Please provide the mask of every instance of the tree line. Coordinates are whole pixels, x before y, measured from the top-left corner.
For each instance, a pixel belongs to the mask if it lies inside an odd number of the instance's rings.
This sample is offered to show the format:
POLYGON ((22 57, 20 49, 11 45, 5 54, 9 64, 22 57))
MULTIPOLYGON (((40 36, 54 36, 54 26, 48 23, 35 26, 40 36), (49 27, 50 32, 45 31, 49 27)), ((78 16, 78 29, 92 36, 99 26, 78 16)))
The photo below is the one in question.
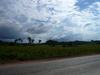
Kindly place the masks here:
MULTIPOLYGON (((34 43, 35 40, 30 37, 27 38, 27 39, 29 43, 30 44, 34 43)), ((23 41, 23 40, 19 38, 20 39, 16 39, 15 38, 14 43, 19 43, 17 42, 22 43, 23 41)), ((39 44, 40 44, 42 40, 38 40, 39 44)))
MULTIPOLYGON (((41 44, 42 45, 51 45, 49 46, 62 45, 64 47, 69 46, 82 45, 88 45, 92 44, 92 45, 96 44, 100 44, 100 40, 96 40, 86 41, 77 41, 79 40, 74 41, 70 41, 64 42, 66 41, 59 42, 55 40, 47 40, 46 42, 41 44)), ((28 43, 23 43, 22 44, 23 40, 19 38, 20 39, 16 39, 12 42, 5 42, 0 40, 0 45, 12 45, 10 46, 17 45, 29 45, 27 44, 32 45, 37 45, 35 44, 34 43, 35 40, 30 37, 25 38, 27 39, 28 43)), ((38 40, 39 44, 40 44, 42 40, 38 40)))

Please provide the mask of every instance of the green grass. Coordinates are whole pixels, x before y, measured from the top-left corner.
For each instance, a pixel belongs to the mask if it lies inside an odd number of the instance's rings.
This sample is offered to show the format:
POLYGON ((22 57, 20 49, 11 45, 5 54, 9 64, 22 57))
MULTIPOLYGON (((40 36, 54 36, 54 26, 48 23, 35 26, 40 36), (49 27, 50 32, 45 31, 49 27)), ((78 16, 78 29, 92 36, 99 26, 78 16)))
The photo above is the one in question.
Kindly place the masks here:
POLYGON ((66 57, 77 56, 86 54, 99 53, 100 53, 100 45, 81 45, 77 47, 63 47, 60 45, 53 47, 46 45, 43 45, 39 46, 0 46, 0 63, 6 62, 21 61, 29 60, 44 59, 51 58, 66 57))

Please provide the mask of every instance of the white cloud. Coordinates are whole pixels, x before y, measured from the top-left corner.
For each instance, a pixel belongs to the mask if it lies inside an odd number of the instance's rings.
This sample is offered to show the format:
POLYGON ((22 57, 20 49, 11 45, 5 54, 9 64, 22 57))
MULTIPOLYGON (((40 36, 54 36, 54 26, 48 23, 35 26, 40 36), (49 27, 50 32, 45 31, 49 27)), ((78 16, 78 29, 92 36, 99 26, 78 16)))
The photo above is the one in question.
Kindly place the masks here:
POLYGON ((99 16, 100 10, 100 2, 96 2, 94 3, 87 8, 83 10, 80 12, 78 13, 80 14, 74 15, 73 16, 70 21, 72 21, 73 24, 77 24, 79 29, 80 29, 80 32, 83 33, 83 38, 84 40, 91 39, 91 38, 96 39, 98 35, 96 34, 100 33, 97 29, 97 31, 95 30, 95 32, 91 30, 93 29, 96 29, 98 28, 97 24, 98 26, 100 23, 100 14, 99 16), (89 24, 91 25, 88 25, 89 24))
POLYGON ((73 5, 78 1, 76 0, 63 0, 65 1, 61 0, 50 0, 52 1, 46 0, 35 1, 25 0, 24 1, 23 0, 19 1, 10 1, 14 4, 8 6, 10 11, 6 14, 10 14, 8 15, 11 16, 24 14, 29 18, 33 18, 46 21, 47 19, 48 21, 47 17, 51 17, 53 20, 57 20, 60 21, 66 17, 68 16, 67 13, 74 10, 74 8, 77 8, 73 5), (12 12, 14 12, 14 14, 12 15, 11 11, 12 12), (53 11, 50 10, 51 8, 52 10, 53 11), (55 15, 52 15, 53 14, 55 15))
MULTIPOLYGON (((79 1, 75 0, 14 0, 4 1, 2 0, 3 3, 1 4, 5 3, 5 6, 2 5, 2 7, 0 9, 4 11, 4 13, 1 13, 5 16, 4 17, 0 16, 0 24, 8 23, 8 22, 12 24, 17 25, 20 30, 21 30, 21 28, 24 33, 22 34, 28 35, 32 37, 40 39, 42 38, 46 39, 51 38, 59 38, 59 39, 64 37, 69 36, 72 34, 74 35, 82 34, 83 36, 83 38, 87 39, 89 38, 85 36, 87 35, 91 35, 92 38, 92 34, 88 34, 93 31, 90 29, 97 29, 96 25, 99 25, 100 23, 100 2, 96 2, 91 5, 87 8, 83 10, 79 10, 79 7, 74 5, 79 1), (39 29, 39 24, 40 26, 42 22, 43 26, 40 28, 39 29), (62 28, 58 28, 61 26, 62 26, 62 28), (9 3, 11 4, 6 4, 9 3), (40 30, 35 30, 38 29, 40 30), (36 34, 37 33, 39 34, 36 34)), ((96 36, 96 33, 94 33, 95 34, 96 36)), ((98 30, 97 34, 98 32, 99 32, 98 30)), ((78 35, 80 36, 82 35, 78 35)))

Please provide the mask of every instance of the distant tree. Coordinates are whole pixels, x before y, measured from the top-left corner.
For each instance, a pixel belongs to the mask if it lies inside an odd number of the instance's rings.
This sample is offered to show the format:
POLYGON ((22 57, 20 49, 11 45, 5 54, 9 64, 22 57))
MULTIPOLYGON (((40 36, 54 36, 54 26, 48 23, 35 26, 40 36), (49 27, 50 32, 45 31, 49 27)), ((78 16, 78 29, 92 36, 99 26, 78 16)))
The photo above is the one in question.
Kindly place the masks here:
POLYGON ((18 38, 19 43, 23 41, 19 38, 19 40, 18 38))
POLYGON ((33 39, 31 41, 33 44, 35 40, 33 39))
POLYGON ((91 40, 91 44, 93 45, 93 40, 91 40))
POLYGON ((18 39, 16 39, 15 38, 14 43, 17 43, 18 39))
POLYGON ((32 37, 29 37, 27 39, 29 42, 30 44, 32 39, 30 38, 32 37))
POLYGON ((93 42, 93 40, 90 41, 93 42))
POLYGON ((54 46, 58 44, 58 41, 52 40, 47 40, 46 43, 47 44, 51 46, 54 46))
POLYGON ((39 40, 39 42, 40 44, 41 40, 39 40))

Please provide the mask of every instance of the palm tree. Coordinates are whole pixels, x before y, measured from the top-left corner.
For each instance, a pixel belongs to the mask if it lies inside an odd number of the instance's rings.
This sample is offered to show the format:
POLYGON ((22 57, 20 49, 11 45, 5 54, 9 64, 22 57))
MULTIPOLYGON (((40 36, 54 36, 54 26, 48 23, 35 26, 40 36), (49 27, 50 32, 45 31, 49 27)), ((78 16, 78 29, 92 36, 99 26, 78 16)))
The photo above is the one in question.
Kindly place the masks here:
POLYGON ((23 41, 19 38, 19 40, 18 38, 19 43, 23 41))
POLYGON ((34 43, 34 39, 30 40, 33 42, 31 43, 34 43))
POLYGON ((92 46, 93 44, 93 40, 91 40, 92 46))
POLYGON ((39 45, 41 41, 42 40, 39 40, 39 45))
POLYGON ((15 38, 14 43, 17 43, 18 39, 16 39, 15 38))
POLYGON ((29 42, 30 44, 31 42, 31 37, 28 37, 27 39, 29 42))

